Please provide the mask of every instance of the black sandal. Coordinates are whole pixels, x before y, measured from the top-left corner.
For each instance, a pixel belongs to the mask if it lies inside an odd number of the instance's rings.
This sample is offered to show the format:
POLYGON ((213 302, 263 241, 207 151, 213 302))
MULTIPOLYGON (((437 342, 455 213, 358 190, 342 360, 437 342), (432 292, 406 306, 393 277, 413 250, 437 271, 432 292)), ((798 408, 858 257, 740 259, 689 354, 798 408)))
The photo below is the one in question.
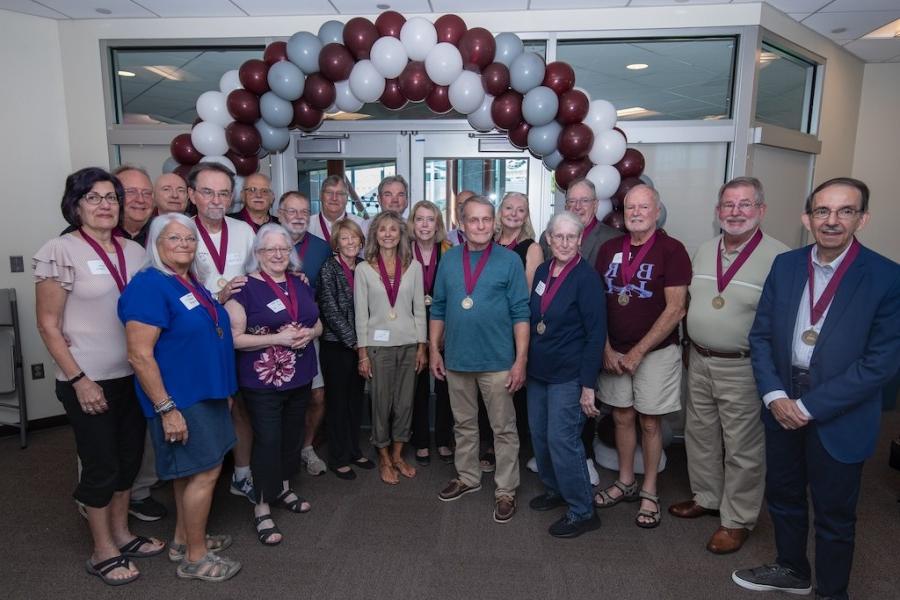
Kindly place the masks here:
POLYGON ((270 541, 271 536, 276 534, 281 535, 280 531, 274 522, 270 513, 262 516, 255 517, 254 524, 259 542, 268 546, 274 546, 280 544, 283 539, 283 536, 276 541, 270 541), (273 526, 266 528, 260 528, 260 524, 267 520, 272 520, 273 526))
POLYGON ((308 502, 306 500, 299 496, 291 489, 287 489, 277 496, 272 503, 273 505, 284 508, 294 513, 299 514, 307 513, 311 510, 311 506, 303 510, 303 504, 308 502), (295 496, 295 500, 291 501, 285 499, 292 494, 295 496))
POLYGON ((102 581, 108 585, 113 586, 118 586, 130 583, 139 577, 141 573, 137 573, 132 576, 121 579, 116 579, 108 577, 109 573, 118 568, 130 569, 131 561, 125 555, 119 555, 108 559, 104 560, 96 564, 91 563, 89 558, 86 563, 86 571, 90 574, 96 576, 102 581))
POLYGON ((144 551, 140 551, 141 547, 148 544, 152 545, 155 540, 141 536, 137 536, 129 542, 119 548, 122 555, 128 558, 143 558, 155 556, 163 552, 166 548, 165 544, 156 550, 144 551))

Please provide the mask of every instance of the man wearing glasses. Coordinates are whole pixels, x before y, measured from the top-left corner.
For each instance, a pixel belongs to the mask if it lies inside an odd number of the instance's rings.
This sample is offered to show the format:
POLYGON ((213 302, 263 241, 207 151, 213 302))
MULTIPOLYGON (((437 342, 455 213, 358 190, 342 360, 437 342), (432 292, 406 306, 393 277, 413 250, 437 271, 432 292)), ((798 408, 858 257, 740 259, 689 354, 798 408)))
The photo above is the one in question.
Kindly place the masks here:
POLYGON ((694 256, 687 324, 690 339, 685 338, 685 353, 689 353, 685 433, 688 467, 693 498, 669 506, 669 513, 678 518, 695 518, 705 515, 720 516, 720 525, 707 544, 707 550, 715 554, 726 554, 739 550, 756 524, 763 498, 765 465, 764 431, 760 416, 760 404, 750 360, 748 336, 766 277, 776 256, 789 250, 784 244, 762 233, 760 225, 766 211, 764 189, 757 178, 738 177, 721 186, 715 212, 722 233, 701 245, 694 256))
POLYGON ((348 218, 357 223, 365 235, 368 227, 369 222, 347 211, 348 189, 343 177, 339 175, 330 175, 322 183, 320 194, 321 211, 311 217, 309 232, 330 243, 331 229, 334 223, 344 218, 348 218))
MULTIPOLYGON (((571 183, 566 191, 565 209, 575 214, 584 226, 581 244, 581 254, 591 265, 595 264, 600 247, 606 241, 620 235, 618 231, 604 224, 597 219, 596 214, 598 203, 594 184, 586 178, 578 178, 571 183)), ((545 230, 540 239, 540 245, 543 251, 545 260, 550 260, 552 255, 545 230)))
POLYGON ((242 207, 240 211, 227 215, 232 218, 242 220, 250 226, 255 234, 261 226, 270 222, 279 223, 278 219, 269 213, 274 201, 274 195, 269 177, 261 173, 255 173, 246 177, 241 192, 242 207))
POLYGON ((773 564, 733 572, 733 581, 745 589, 810 594, 812 571, 807 555, 808 515, 807 486, 811 494, 814 514, 816 598, 846 599, 854 547, 856 512, 863 462, 873 453, 878 436, 881 407, 881 388, 896 374, 900 343, 900 265, 860 245, 854 234, 868 223, 868 186, 852 178, 835 178, 819 185, 807 200, 802 221, 815 240, 815 244, 777 256, 764 287, 749 338, 753 370, 764 407, 766 462, 766 500, 775 533, 777 557, 773 564))
MULTIPOLYGON (((146 246, 146 239, 149 228, 149 224, 154 206, 154 192, 150 177, 145 169, 130 165, 121 165, 111 173, 118 178, 122 185, 125 193, 121 215, 121 221, 114 233, 118 236, 133 240, 143 246, 146 246)), ((61 233, 65 234, 72 231, 76 228, 70 226, 61 233)))

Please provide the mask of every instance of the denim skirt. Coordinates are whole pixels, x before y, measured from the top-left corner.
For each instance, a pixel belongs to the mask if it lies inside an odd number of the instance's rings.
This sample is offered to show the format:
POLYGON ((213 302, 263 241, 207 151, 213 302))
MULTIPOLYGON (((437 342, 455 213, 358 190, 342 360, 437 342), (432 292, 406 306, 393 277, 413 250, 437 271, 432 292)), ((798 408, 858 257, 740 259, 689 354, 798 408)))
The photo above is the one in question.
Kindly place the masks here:
POLYGON ((164 480, 181 478, 207 471, 221 464, 225 454, 237 443, 227 399, 211 399, 199 402, 185 409, 179 409, 187 424, 188 438, 187 443, 171 443, 165 437, 160 416, 155 415, 148 420, 148 429, 155 449, 157 474, 159 478, 164 480))

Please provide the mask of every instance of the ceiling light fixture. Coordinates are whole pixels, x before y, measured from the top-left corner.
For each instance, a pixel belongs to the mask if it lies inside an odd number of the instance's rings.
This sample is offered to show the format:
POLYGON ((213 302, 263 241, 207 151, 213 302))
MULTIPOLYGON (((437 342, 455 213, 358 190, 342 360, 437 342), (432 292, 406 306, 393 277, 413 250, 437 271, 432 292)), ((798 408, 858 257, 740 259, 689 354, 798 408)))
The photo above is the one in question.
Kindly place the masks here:
POLYGON ((645 108, 641 107, 631 107, 623 109, 617 110, 617 117, 639 117, 655 115, 659 114, 658 112, 649 110, 645 108))
POLYGON ((847 31, 847 27, 839 27, 831 30, 832 35, 833 34, 838 34, 843 33, 847 31))
POLYGON ((631 70, 640 70, 647 69, 649 65, 645 63, 634 63, 626 65, 626 69, 631 70))
POLYGON ((95 12, 96 12, 103 15, 108 15, 112 14, 112 10, 111 10, 107 8, 95 8, 95 12))
POLYGON ((173 81, 183 81, 185 78, 183 72, 179 69, 172 66, 158 65, 156 66, 145 66, 144 68, 148 71, 165 79, 173 81))
POLYGON ((120 77, 135 77, 136 75, 135 73, 130 71, 124 70, 118 70, 117 73, 120 77))
POLYGON ((380 4, 376 4, 376 8, 377 8, 380 10, 385 10, 390 9, 390 5, 389 4, 381 3, 380 4))
POLYGON ((900 19, 898 19, 881 27, 865 35, 862 39, 888 39, 900 37, 900 19))

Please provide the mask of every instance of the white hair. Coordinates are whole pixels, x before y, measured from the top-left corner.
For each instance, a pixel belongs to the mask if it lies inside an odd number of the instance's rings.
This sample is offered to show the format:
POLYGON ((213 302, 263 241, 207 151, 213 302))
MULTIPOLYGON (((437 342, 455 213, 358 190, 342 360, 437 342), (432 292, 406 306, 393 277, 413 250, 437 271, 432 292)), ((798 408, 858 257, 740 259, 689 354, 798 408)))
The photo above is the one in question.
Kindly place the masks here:
POLYGON ((577 215, 569 211, 563 211, 553 215, 549 221, 546 231, 547 231, 548 236, 554 233, 556 226, 562 223, 567 223, 575 227, 579 235, 581 235, 584 229, 584 225, 577 215))
POLYGON ((300 270, 302 266, 299 256, 289 233, 282 225, 274 223, 267 223, 260 228, 257 233, 252 245, 251 251, 245 263, 245 273, 251 273, 259 270, 259 261, 257 256, 257 252, 260 248, 265 237, 271 234, 281 235, 290 249, 289 258, 289 270, 295 272, 300 270))
MULTIPOLYGON (((147 256, 144 268, 154 268, 164 273, 171 275, 175 273, 161 260, 157 246, 158 239, 167 226, 175 222, 189 229, 200 244, 199 232, 194 220, 181 213, 168 213, 156 217, 152 220, 148 231, 146 251, 147 256)), ((200 281, 205 280, 205 267, 197 261, 196 252, 190 268, 190 273, 200 281)))

